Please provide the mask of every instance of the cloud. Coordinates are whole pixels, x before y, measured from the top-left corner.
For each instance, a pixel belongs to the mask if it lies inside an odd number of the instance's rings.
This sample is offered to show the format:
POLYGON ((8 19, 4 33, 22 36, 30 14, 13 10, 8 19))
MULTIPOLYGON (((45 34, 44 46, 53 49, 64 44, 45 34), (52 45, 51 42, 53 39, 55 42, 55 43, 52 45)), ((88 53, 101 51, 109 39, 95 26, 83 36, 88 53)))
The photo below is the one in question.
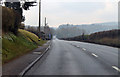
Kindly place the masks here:
MULTIPOLYGON (((107 0, 103 2, 79 2, 80 0, 77 2, 75 2, 76 0, 73 2, 71 2, 72 1, 74 0, 69 0, 71 1, 69 2, 68 2, 64 0, 43 0, 42 3, 42 24, 44 24, 44 18, 47 17, 47 21, 51 27, 52 26, 56 27, 59 26, 61 24, 69 23, 74 24, 86 24, 90 23, 105 22, 113 21, 117 20, 117 2, 108 2, 107 0), (65 2, 58 2, 60 1, 64 1, 65 2)), ((36 7, 34 7, 29 11, 23 13, 26 15, 26 22, 24 23, 32 25, 38 25, 38 6, 36 7)))
POLYGON ((118 19, 118 3, 116 2, 105 2, 105 7, 102 9, 97 10, 94 15, 98 17, 98 18, 101 22, 110 21, 117 21, 118 19))
MULTIPOLYGON (((120 0, 41 0, 41 1, 46 2, 50 2, 48 3, 53 2, 118 2, 120 0)), ((38 0, 38 1, 39 1, 39 0, 38 0)))

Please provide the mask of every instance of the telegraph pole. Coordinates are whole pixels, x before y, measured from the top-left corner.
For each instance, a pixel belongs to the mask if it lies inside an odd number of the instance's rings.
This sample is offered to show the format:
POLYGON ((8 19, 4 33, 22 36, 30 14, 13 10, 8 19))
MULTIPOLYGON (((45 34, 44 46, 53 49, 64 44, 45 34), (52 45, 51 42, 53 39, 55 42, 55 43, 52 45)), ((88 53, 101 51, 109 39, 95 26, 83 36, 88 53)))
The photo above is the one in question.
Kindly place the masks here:
POLYGON ((41 27, 40 29, 41 23, 41 0, 39 0, 39 28, 38 26, 39 30, 39 40, 41 36, 41 31, 40 33, 41 27))
POLYGON ((47 26, 46 20, 46 16, 45 19, 45 26, 47 26))

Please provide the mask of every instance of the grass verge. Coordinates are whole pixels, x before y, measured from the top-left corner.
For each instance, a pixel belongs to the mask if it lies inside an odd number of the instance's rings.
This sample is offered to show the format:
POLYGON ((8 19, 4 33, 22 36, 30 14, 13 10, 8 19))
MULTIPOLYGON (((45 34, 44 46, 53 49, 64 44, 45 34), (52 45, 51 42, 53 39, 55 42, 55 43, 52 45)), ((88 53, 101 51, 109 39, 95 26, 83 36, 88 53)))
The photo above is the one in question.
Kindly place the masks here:
POLYGON ((25 30, 19 29, 19 31, 18 36, 16 36, 12 33, 7 33, 3 35, 2 40, 2 63, 4 64, 20 56, 25 54, 34 49, 38 47, 39 44, 40 46, 44 44, 46 41, 43 40, 39 41, 38 42, 38 37, 34 34, 25 30))

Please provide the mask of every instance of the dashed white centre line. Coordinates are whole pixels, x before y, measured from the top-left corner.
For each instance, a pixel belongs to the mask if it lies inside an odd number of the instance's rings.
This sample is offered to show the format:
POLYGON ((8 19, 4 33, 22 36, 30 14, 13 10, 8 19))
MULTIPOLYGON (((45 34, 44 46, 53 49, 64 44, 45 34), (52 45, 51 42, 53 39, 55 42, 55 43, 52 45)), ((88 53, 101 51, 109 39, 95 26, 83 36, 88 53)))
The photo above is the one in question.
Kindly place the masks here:
POLYGON ((94 57, 98 57, 96 54, 92 53, 92 54, 94 57))
POLYGON ((119 72, 120 72, 120 69, 118 67, 114 66, 111 67, 113 68, 119 72))
POLYGON ((85 51, 87 49, 83 48, 81 48, 85 51))

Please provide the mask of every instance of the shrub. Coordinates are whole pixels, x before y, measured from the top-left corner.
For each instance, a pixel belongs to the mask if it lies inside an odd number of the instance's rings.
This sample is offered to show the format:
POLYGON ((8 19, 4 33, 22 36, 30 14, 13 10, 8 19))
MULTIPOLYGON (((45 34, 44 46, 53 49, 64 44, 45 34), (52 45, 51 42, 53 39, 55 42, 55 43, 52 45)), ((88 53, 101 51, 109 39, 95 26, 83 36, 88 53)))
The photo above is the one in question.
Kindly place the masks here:
POLYGON ((17 34, 18 27, 20 26, 21 20, 20 14, 14 10, 6 7, 2 7, 2 26, 3 32, 9 32, 10 31, 14 33, 15 34, 17 34))

